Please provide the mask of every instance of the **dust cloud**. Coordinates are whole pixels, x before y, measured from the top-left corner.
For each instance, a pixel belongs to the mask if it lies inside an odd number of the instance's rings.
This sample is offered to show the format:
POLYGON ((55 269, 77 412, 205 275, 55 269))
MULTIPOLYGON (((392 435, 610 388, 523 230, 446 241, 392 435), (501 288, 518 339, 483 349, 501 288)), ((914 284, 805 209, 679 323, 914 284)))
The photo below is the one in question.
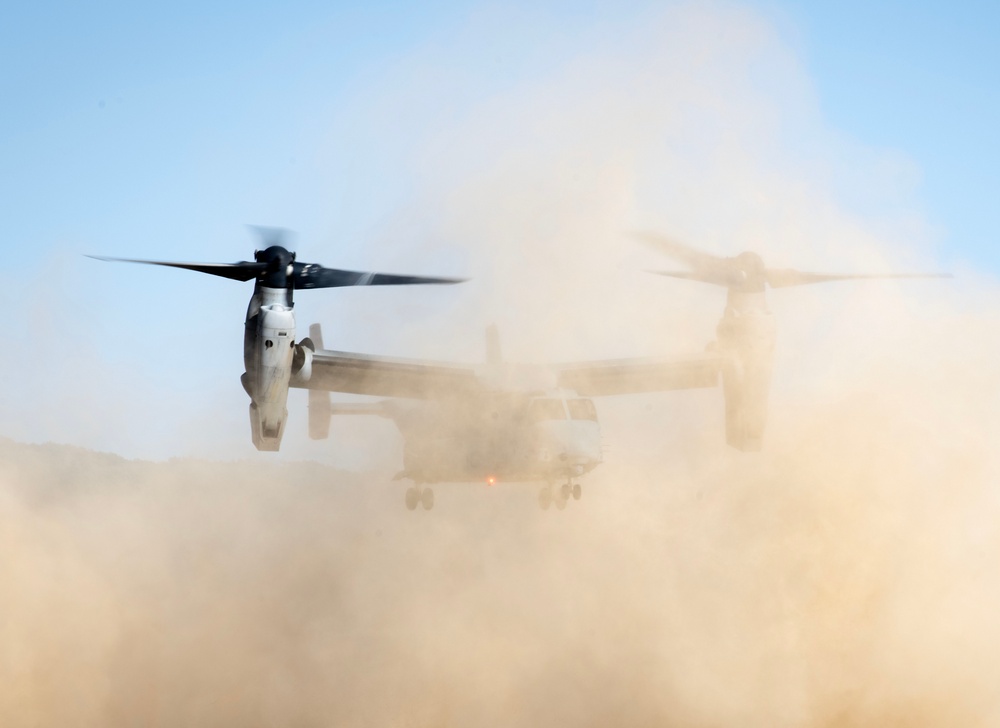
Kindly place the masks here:
MULTIPOLYGON (((362 474, 291 460, 141 462, 55 445, 0 444, 0 721, 5 726, 248 725, 271 726, 389 725, 986 726, 1000 722, 1000 562, 998 300, 996 281, 959 268, 957 281, 843 285, 774 292, 770 299, 780 333, 765 451, 747 456, 724 447, 721 393, 709 391, 611 399, 598 403, 607 447, 605 464, 583 481, 584 498, 561 512, 539 510, 532 486, 439 485, 434 511, 410 513, 403 508, 398 441, 381 428, 363 447, 371 469, 362 474)), ((640 274, 672 265, 621 236, 630 226, 663 229, 720 255, 755 249, 772 265, 849 272, 933 268, 933 231, 911 210, 911 170, 893 156, 849 146, 823 127, 804 72, 768 22, 736 7, 697 3, 617 27, 550 75, 480 102, 420 140, 410 162, 425 175, 426 192, 412 204, 436 216, 438 239, 459 239, 476 282, 401 331, 402 298, 380 297, 359 326, 338 329, 341 349, 369 334, 378 353, 476 358, 485 323, 499 322, 508 359, 533 361, 696 352, 708 341, 724 300, 719 290, 640 274), (844 190, 876 200, 878 213, 857 213, 844 190)), ((400 115, 383 100, 430 78, 450 50, 431 49, 379 80, 370 113, 375 129, 400 115)), ((334 422, 331 449, 358 424, 334 422)))

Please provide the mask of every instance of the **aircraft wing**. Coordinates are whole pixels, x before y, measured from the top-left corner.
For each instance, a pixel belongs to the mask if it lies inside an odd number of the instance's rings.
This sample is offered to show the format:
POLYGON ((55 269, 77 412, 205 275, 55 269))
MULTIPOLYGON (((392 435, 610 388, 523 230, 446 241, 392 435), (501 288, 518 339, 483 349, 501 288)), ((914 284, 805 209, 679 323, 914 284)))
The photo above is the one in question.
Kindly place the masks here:
POLYGON ((583 396, 603 396, 697 388, 709 388, 717 385, 725 359, 717 354, 706 354, 668 359, 626 359, 570 363, 555 366, 559 387, 574 390, 583 396))
POLYGON ((312 359, 312 374, 307 382, 297 381, 294 376, 290 386, 309 389, 390 397, 426 399, 481 387, 474 366, 377 356, 319 349, 314 352, 312 359))

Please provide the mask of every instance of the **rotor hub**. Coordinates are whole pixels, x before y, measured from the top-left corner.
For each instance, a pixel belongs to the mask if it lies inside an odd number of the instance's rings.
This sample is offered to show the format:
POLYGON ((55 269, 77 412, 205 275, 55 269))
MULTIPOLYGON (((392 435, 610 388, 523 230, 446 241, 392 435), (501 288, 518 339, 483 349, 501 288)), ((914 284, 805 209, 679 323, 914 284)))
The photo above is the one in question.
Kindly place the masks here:
POLYGON ((273 245, 263 250, 255 252, 255 261, 266 265, 266 269, 258 276, 258 280, 262 285, 273 288, 283 288, 288 286, 294 272, 293 263, 296 255, 280 245, 273 245))
POLYGON ((745 251, 731 259, 739 275, 734 276, 734 281, 729 288, 748 293, 764 292, 767 282, 767 269, 760 255, 751 251, 745 251))

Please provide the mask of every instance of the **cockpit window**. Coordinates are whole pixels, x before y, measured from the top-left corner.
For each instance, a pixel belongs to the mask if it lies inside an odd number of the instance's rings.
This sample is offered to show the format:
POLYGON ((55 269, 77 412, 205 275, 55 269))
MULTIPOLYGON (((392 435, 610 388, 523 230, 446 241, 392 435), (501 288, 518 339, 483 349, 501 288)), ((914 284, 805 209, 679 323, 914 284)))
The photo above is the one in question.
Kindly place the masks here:
POLYGON ((543 399, 536 399, 531 402, 529 413, 532 422, 537 422, 551 420, 566 420, 566 414, 562 401, 558 399, 545 398, 543 399))
POLYGON ((588 399, 571 399, 567 401, 570 417, 575 420, 584 420, 597 421, 597 414, 595 406, 592 400, 588 399))

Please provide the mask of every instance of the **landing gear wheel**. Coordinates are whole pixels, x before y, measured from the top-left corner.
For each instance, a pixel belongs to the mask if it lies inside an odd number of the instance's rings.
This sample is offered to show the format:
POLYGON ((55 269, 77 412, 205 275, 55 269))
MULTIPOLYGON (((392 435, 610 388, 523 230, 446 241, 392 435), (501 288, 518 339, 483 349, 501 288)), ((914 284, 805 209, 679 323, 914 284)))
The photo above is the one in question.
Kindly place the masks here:
POLYGON ((558 510, 564 510, 567 504, 567 499, 560 496, 555 498, 554 502, 558 510))
POLYGON ((420 496, 416 488, 411 487, 406 490, 405 497, 405 502, 407 509, 413 511, 417 506, 420 496))
POLYGON ((434 491, 430 488, 425 488, 421 494, 420 500, 424 510, 431 510, 434 505, 434 491))
POLYGON ((561 486, 560 491, 560 495, 562 500, 568 500, 571 494, 571 485, 568 483, 566 483, 561 486))
POLYGON ((544 510, 548 510, 552 502, 553 498, 551 487, 545 486, 539 490, 538 500, 540 507, 544 510))
POLYGON ((581 484, 577 483, 572 486, 572 497, 576 500, 580 500, 582 493, 581 484))

